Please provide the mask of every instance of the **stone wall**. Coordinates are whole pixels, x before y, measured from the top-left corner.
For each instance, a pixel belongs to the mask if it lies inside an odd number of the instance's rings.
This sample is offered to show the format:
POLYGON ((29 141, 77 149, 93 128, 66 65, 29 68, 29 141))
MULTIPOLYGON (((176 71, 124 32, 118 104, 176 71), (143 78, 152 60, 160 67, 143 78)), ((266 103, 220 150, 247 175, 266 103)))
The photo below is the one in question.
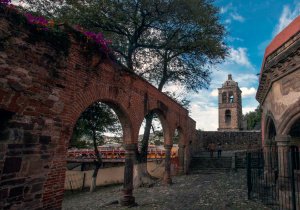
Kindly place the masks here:
POLYGON ((205 151, 209 143, 214 143, 216 144, 221 143, 222 145, 222 149, 225 150, 242 150, 259 148, 260 147, 261 139, 261 132, 259 131, 242 131, 232 132, 210 131, 198 131, 197 133, 197 137, 193 143, 193 154, 194 154, 201 151, 205 151))

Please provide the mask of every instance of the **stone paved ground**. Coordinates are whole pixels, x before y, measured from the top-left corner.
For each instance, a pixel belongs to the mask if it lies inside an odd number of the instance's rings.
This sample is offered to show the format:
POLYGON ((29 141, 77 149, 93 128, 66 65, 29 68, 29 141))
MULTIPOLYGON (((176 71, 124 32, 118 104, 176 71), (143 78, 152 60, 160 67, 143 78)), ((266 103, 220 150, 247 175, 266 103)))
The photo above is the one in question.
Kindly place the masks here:
MULTIPOLYGON (((173 185, 167 187, 158 182, 153 188, 139 188, 134 191, 134 195, 138 204, 136 207, 131 207, 132 210, 152 210, 156 209, 163 210, 243 210, 255 210, 272 209, 259 203, 247 200, 246 176, 245 171, 241 171, 237 172, 232 172, 213 174, 194 174, 186 176, 179 176, 173 177, 173 185)), ((128 208, 119 206, 119 204, 108 204, 119 198, 121 186, 110 186, 112 187, 99 188, 95 193, 84 192, 66 196, 63 203, 63 210, 88 209, 104 209, 108 210, 113 209, 130 209, 128 208)))

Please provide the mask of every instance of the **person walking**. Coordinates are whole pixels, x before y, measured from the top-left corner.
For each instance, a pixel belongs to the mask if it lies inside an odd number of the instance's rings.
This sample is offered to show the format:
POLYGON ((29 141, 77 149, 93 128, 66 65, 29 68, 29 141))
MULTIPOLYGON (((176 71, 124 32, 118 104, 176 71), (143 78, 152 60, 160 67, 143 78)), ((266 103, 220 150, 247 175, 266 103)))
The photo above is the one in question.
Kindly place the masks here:
POLYGON ((216 145, 214 143, 210 143, 209 146, 210 156, 212 159, 215 149, 216 151, 216 145))
POLYGON ((221 143, 218 143, 217 151, 218 157, 219 159, 221 157, 222 149, 221 143))

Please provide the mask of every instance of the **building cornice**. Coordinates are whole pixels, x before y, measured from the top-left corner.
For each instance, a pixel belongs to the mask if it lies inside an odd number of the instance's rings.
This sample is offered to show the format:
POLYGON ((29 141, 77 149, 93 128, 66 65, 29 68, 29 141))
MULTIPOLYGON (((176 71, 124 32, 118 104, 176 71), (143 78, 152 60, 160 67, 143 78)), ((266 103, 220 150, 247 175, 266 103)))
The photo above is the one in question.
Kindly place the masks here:
POLYGON ((300 68, 300 28, 299 31, 278 48, 272 53, 265 58, 262 68, 261 72, 259 85, 258 90, 256 95, 256 99, 262 104, 263 104, 271 88, 273 83, 285 76, 300 68))

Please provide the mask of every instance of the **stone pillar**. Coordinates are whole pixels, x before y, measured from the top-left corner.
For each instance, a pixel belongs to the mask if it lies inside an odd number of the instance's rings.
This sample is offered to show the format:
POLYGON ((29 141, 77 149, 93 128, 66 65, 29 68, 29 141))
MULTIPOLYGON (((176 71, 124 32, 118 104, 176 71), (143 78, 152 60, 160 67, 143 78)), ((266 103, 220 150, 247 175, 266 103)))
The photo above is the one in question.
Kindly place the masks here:
POLYGON ((184 159, 185 155, 184 153, 185 149, 185 145, 179 144, 178 156, 179 162, 179 169, 178 173, 180 174, 184 174, 184 163, 185 165, 184 159))
POLYGON ((272 156, 277 154, 272 154, 272 153, 271 149, 272 143, 270 139, 266 139, 264 143, 263 151, 264 153, 264 180, 267 185, 275 184, 275 176, 274 171, 272 167, 272 156))
POLYGON ((171 151, 172 145, 164 145, 165 149, 165 168, 164 179, 163 179, 165 184, 170 184, 172 183, 171 174, 171 151))
POLYGON ((123 192, 123 196, 120 200, 120 204, 123 206, 131 206, 135 205, 135 199, 132 194, 133 190, 133 170, 135 158, 135 153, 137 145, 135 144, 125 144, 125 162, 124 177, 123 192))
POLYGON ((288 165, 289 163, 289 148, 290 136, 284 135, 277 135, 275 138, 278 149, 278 163, 279 171, 278 178, 279 198, 279 203, 283 208, 288 210, 292 209, 291 198, 291 187, 289 171, 288 165))

